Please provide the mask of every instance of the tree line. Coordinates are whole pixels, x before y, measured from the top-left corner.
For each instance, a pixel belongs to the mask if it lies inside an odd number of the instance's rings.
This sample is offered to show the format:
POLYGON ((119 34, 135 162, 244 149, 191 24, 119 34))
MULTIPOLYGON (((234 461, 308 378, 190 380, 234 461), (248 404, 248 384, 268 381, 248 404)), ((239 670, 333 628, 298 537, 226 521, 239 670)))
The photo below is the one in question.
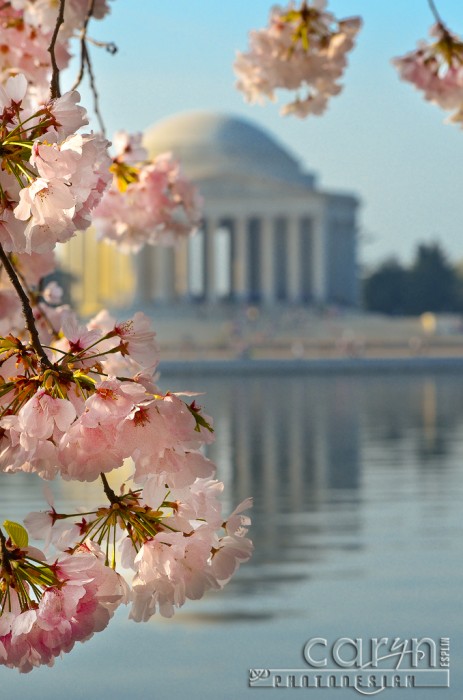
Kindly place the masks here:
POLYGON ((426 312, 463 312, 463 275, 461 270, 450 262, 439 243, 420 243, 417 248, 413 262, 410 266, 404 266, 395 256, 385 260, 375 269, 366 275, 363 281, 363 305, 366 310, 395 315, 414 315, 426 312))

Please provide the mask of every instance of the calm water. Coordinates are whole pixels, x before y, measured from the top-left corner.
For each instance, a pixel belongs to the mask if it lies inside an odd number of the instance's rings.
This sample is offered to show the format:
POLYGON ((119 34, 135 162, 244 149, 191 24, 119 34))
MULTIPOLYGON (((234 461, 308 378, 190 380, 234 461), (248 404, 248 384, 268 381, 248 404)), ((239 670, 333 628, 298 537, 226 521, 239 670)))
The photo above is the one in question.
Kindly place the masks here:
MULTIPOLYGON (((25 677, 1 668, 1 696, 75 700, 94 697, 118 700, 136 698, 207 700, 303 695, 308 692, 322 700, 361 696, 349 689, 297 691, 248 689, 249 668, 303 668, 301 650, 308 638, 369 637, 451 637, 451 688, 442 690, 386 690, 380 697, 455 700, 463 695, 462 607, 463 562, 463 376, 411 377, 397 375, 380 378, 362 377, 322 379, 275 376, 244 379, 163 378, 164 388, 207 391, 201 401, 215 419, 217 439, 209 454, 219 465, 219 476, 226 483, 229 506, 252 494, 255 499, 252 533, 256 554, 225 591, 186 606, 173 621, 153 620, 144 626, 129 622, 123 610, 108 628, 58 662, 53 669, 40 669, 25 677)), ((2 477, 2 517, 16 518, 39 505, 38 483, 33 477, 2 477)), ((59 503, 82 500, 82 487, 57 485, 59 503)))

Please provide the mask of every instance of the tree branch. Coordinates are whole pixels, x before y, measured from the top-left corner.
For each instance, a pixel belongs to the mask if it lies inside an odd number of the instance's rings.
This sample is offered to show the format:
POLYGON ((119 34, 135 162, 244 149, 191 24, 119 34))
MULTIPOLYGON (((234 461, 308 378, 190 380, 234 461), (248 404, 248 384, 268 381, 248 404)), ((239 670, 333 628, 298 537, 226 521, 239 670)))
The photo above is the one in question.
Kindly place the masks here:
POLYGON ((116 495, 114 491, 111 488, 104 473, 100 473, 100 476, 103 483, 104 492, 111 504, 118 503, 120 502, 120 500, 116 495))
POLYGON ((428 4, 434 17, 436 21, 439 25, 444 26, 444 24, 441 18, 434 2, 434 0, 428 0, 428 4))
POLYGON ((39 358, 42 365, 51 368, 52 365, 46 354, 44 349, 41 344, 32 309, 29 299, 21 284, 17 274, 8 256, 0 243, 0 259, 11 282, 21 301, 23 314, 25 318, 26 324, 30 337, 30 343, 39 358))
POLYGON ((85 43, 85 59, 89 76, 90 86, 93 95, 94 103, 94 111, 99 123, 103 135, 106 135, 105 125, 104 124, 99 107, 99 97, 96 86, 96 83, 90 58, 87 46, 85 43))
POLYGON ((6 545, 6 539, 3 532, 0 527, 0 561, 4 570, 11 574, 12 571, 9 559, 8 552, 6 545))
POLYGON ((61 96, 59 80, 60 71, 56 61, 55 50, 56 43, 60 27, 64 21, 64 16, 65 0, 60 0, 59 9, 55 27, 50 44, 48 48, 51 58, 52 69, 51 88, 51 98, 54 99, 61 96))
MULTIPOLYGON (((71 89, 74 90, 79 86, 83 79, 85 74, 85 68, 88 72, 90 85, 94 102, 94 111, 100 126, 101 131, 105 136, 105 127, 99 107, 99 96, 97 91, 95 78, 87 44, 87 34, 88 26, 94 10, 95 0, 89 0, 88 8, 80 34, 80 66, 78 74, 74 83, 71 89)), ((115 53, 118 49, 112 44, 103 44, 111 53, 115 53), (108 47, 114 47, 114 50, 108 47)))
POLYGON ((87 31, 89 22, 93 14, 94 8, 95 0, 90 0, 88 8, 80 34, 80 42, 81 46, 80 51, 80 65, 79 72, 73 85, 71 90, 75 90, 80 84, 84 76, 86 63, 86 55, 87 51, 86 47, 87 31))

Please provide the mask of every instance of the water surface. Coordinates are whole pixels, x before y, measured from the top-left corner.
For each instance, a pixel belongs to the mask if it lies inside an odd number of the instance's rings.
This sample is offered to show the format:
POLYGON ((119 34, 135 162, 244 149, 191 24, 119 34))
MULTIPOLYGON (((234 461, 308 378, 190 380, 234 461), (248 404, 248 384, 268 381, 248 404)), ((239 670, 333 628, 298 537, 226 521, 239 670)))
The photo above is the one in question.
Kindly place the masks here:
MULTIPOLYGON (((108 629, 57 662, 53 669, 39 669, 24 677, 7 669, 0 669, 2 696, 75 700, 87 697, 121 700, 129 697, 140 698, 206 700, 305 695, 326 700, 360 696, 348 689, 297 691, 248 689, 249 668, 303 668, 301 649, 309 638, 369 637, 451 637, 451 688, 443 690, 386 690, 380 697, 455 700, 462 698, 463 682, 462 618, 463 550, 463 377, 453 375, 313 378, 281 375, 251 378, 163 377, 164 388, 206 391, 200 400, 215 420, 216 443, 208 449, 226 486, 226 509, 252 494, 254 499, 252 536, 256 554, 224 591, 186 605, 172 622, 157 618, 143 626, 128 621, 125 609, 119 612, 108 629)), ((40 483, 33 476, 2 476, 2 518, 16 518, 41 504, 40 483)), ((100 489, 89 495, 81 485, 59 484, 55 486, 58 504, 100 499, 100 489)))

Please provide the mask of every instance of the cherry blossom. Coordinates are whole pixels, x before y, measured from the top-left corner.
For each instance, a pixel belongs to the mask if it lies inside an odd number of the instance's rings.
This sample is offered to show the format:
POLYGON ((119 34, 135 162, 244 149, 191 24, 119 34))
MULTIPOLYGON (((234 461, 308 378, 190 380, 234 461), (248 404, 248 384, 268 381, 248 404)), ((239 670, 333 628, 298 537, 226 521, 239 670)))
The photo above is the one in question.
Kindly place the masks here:
POLYGON ((245 53, 238 52, 234 67, 238 79, 237 88, 242 91, 248 101, 263 103, 265 99, 276 100, 275 91, 280 88, 299 91, 293 100, 282 108, 281 114, 294 114, 302 118, 310 114, 320 115, 325 111, 330 97, 338 94, 342 88, 338 81, 342 76, 347 63, 347 53, 353 48, 356 35, 361 27, 361 19, 357 17, 339 20, 325 10, 325 0, 316 0, 312 5, 304 1, 298 10, 292 1, 286 8, 276 6, 272 8, 268 28, 250 32, 250 50, 245 53))
POLYGON ((46 104, 43 109, 24 118, 22 105, 28 83, 22 74, 7 80, 4 88, 0 86, 0 106, 3 110, 0 126, 0 140, 4 151, 3 170, 0 193, 0 240, 8 251, 19 253, 45 253, 51 251, 57 243, 69 240, 77 230, 87 229, 91 222, 91 212, 98 203, 111 177, 109 170, 110 160, 107 151, 108 142, 101 135, 68 133, 85 122, 82 108, 77 105, 78 93, 73 93, 46 104))
POLYGON ((463 43, 461 39, 447 29, 443 24, 439 22, 432 26, 429 33, 436 40, 432 43, 420 41, 417 49, 391 61, 397 69, 402 80, 412 83, 415 87, 423 92, 425 99, 439 106, 443 109, 454 112, 447 121, 463 124, 463 43))
POLYGON ((157 386, 158 347, 150 319, 139 311, 127 320, 115 320, 105 309, 84 324, 69 306, 60 304, 63 291, 57 282, 42 280, 55 270, 54 247, 89 227, 94 220, 99 235, 130 251, 147 244, 171 245, 196 230, 201 218, 199 195, 169 153, 149 160, 140 134, 116 133, 114 158, 109 157, 105 136, 81 131, 89 121, 75 89, 59 97, 59 70, 68 64, 71 38, 80 38, 82 70, 86 69, 97 100, 88 48, 87 26, 90 18, 101 19, 109 12, 108 0, 65 0, 11 0, 0 7, 0 145, 0 256, 3 273, 0 290, 0 471, 32 473, 44 480, 59 478, 89 482, 100 478, 106 502, 83 512, 61 513, 48 489, 46 510, 26 516, 25 523, 32 537, 44 540, 47 554, 29 545, 28 531, 20 524, 6 520, 0 528, 0 664, 26 672, 44 664, 52 666, 55 658, 105 628, 119 604, 132 602, 131 619, 147 620, 157 611, 168 618, 188 600, 200 599, 207 590, 222 588, 239 566, 251 556, 252 542, 246 537, 250 519, 242 513, 252 504, 248 498, 225 520, 222 511, 223 484, 215 479, 216 466, 202 451, 213 438, 212 420, 192 396, 164 391, 157 386), (123 483, 118 496, 105 477, 125 465, 132 467, 129 491, 123 483), (132 570, 131 586, 115 571, 120 562, 132 570))
POLYGON ((94 223, 99 238, 112 242, 125 252, 136 252, 146 244, 173 245, 180 239, 194 232, 199 225, 201 217, 201 200, 196 189, 183 175, 179 165, 170 154, 163 154, 151 161, 137 163, 137 159, 145 159, 147 154, 141 143, 140 135, 131 136, 120 131, 116 137, 116 143, 119 153, 113 160, 112 171, 114 175, 112 186, 105 194, 93 213, 94 223))
MULTIPOLYGON (((24 16, 24 3, 19 0, 15 0, 11 3, 3 2, 0 11, 0 28, 2 37, 0 55, 0 84, 4 84, 7 79, 20 73, 25 75, 29 86, 26 101, 27 106, 34 107, 49 98, 51 68, 48 48, 53 30, 45 30, 37 31, 36 27, 29 23, 24 16)), ((56 47, 56 59, 60 68, 66 68, 70 58, 67 42, 63 42, 60 37, 56 47)))
POLYGON ((0 663, 6 666, 18 668, 20 672, 27 672, 42 664, 53 665, 55 658, 63 652, 69 652, 77 641, 85 641, 106 627, 116 608, 122 602, 127 602, 127 589, 122 579, 111 569, 105 566, 101 550, 95 545, 83 545, 72 555, 64 554, 53 564, 47 563, 42 552, 28 546, 22 550, 9 540, 2 543, 2 578, 6 584, 0 593, 3 613, 0 619, 0 663), (16 564, 12 569, 11 560, 16 564))

